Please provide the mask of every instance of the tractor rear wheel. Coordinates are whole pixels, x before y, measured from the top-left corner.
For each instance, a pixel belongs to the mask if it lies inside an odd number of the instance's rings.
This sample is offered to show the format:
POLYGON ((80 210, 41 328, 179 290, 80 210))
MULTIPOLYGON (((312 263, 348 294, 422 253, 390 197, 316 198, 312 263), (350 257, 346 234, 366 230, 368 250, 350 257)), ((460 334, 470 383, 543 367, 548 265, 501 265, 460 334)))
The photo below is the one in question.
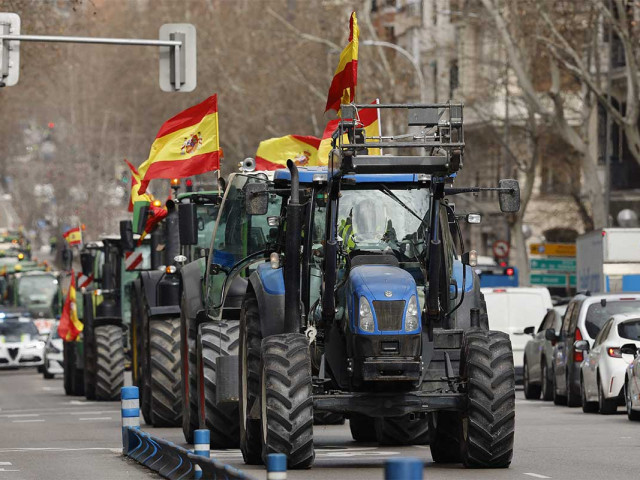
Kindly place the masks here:
POLYGON ((505 468, 510 465, 513 454, 515 419, 515 378, 511 342, 506 332, 474 330, 465 333, 461 351, 460 370, 461 378, 467 382, 466 391, 468 399, 467 409, 462 415, 461 457, 464 466, 474 468, 505 468))
POLYGON ((240 422, 240 447, 245 463, 252 465, 262 464, 262 445, 260 419, 249 418, 253 410, 260 407, 260 366, 262 337, 258 305, 255 294, 251 292, 245 297, 241 311, 240 328, 239 360, 240 368, 239 416, 240 422))
POLYGON ((262 456, 265 463, 269 453, 284 453, 287 457, 288 468, 301 469, 310 468, 314 462, 315 454, 313 443, 313 393, 309 341, 304 334, 290 333, 269 336, 262 341, 261 403, 263 443, 262 456))
POLYGON ((461 426, 461 420, 458 412, 440 411, 429 414, 429 439, 430 449, 433 461, 437 463, 457 463, 461 461, 460 450, 461 426))
POLYGON ((84 394, 82 378, 78 379, 78 371, 82 376, 82 371, 77 368, 76 353, 76 346, 75 342, 69 342, 65 341, 63 345, 63 369, 64 387, 66 395, 82 395, 84 394))
POLYGON ((351 414, 349 420, 349 424, 352 437, 356 442, 373 442, 377 441, 375 422, 374 418, 358 414, 351 414))
POLYGON ((195 319, 192 319, 187 316, 187 308, 185 295, 183 291, 181 302, 180 333, 180 354, 181 358, 180 381, 182 397, 182 428, 186 443, 193 443, 194 439, 194 432, 199 428, 197 390, 196 351, 196 332, 195 319))
POLYGON ((105 325, 94 328, 96 351, 96 400, 114 401, 120 399, 120 391, 124 383, 124 364, 125 360, 124 349, 123 332, 121 327, 116 325, 105 325))
POLYGON ((180 326, 180 319, 170 319, 156 320, 149 323, 150 361, 150 410, 151 422, 154 427, 179 427, 182 423, 181 415, 180 370, 179 344, 176 340, 180 326))
POLYGON ((378 418, 375 422, 376 435, 378 443, 385 445, 425 445, 429 443, 429 437, 428 420, 425 418, 412 418, 411 415, 407 414, 402 416, 396 417, 378 418))
POLYGON ((217 375, 216 361, 219 356, 238 355, 239 335, 239 321, 223 321, 202 324, 199 328, 198 343, 198 370, 201 374, 198 382, 200 414, 200 428, 210 429, 210 446, 217 449, 238 448, 239 442, 239 418, 238 403, 227 403, 218 405, 216 401, 216 393, 217 375))

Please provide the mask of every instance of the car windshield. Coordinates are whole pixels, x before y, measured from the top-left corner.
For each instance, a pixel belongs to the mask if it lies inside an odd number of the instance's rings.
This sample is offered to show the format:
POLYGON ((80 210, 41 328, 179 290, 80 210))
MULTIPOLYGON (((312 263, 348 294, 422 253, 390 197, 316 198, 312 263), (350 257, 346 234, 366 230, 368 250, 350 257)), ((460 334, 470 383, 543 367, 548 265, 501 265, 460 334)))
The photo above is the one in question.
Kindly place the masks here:
POLYGON ((425 232, 427 224, 421 220, 425 219, 429 210, 429 195, 427 189, 392 189, 384 184, 374 190, 343 190, 339 203, 338 220, 338 233, 342 238, 344 245, 350 250, 382 251, 390 249, 395 253, 410 259, 417 257, 423 251, 425 232))
POLYGON ((24 340, 24 335, 26 335, 30 338, 36 338, 38 335, 38 329, 32 321, 2 321, 0 324, 0 339, 11 342, 20 341, 24 340))
POLYGON ((18 302, 20 306, 41 305, 50 305, 58 289, 58 280, 54 277, 50 275, 36 275, 32 276, 26 276, 19 279, 18 297, 18 302))
POLYGON ((636 341, 640 341, 640 319, 635 319, 637 320, 626 321, 618 325, 618 335, 622 338, 628 339, 636 341))
POLYGON ((595 338, 608 319, 617 314, 631 313, 640 309, 640 300, 633 301, 625 300, 608 300, 604 306, 599 302, 589 305, 586 315, 585 324, 588 333, 591 338, 595 338))

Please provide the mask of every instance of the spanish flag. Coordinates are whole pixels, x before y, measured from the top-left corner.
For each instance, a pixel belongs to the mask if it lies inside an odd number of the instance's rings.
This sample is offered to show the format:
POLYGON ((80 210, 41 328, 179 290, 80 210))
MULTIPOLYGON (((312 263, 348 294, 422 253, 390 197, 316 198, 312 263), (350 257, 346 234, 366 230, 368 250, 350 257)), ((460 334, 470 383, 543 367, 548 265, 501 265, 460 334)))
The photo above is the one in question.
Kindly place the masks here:
POLYGON ((178 114, 163 124, 158 133, 151 147, 149 157, 138 169, 142 180, 138 193, 144 194, 151 179, 159 178, 181 178, 200 174, 219 169, 221 153, 219 141, 217 95, 214 94, 201 103, 190 108, 178 114))
MULTIPOLYGON (((359 110, 358 114, 359 120, 356 124, 361 128, 365 128, 365 137, 379 137, 380 131, 379 114, 378 116, 379 109, 366 108, 359 110)), ((328 122, 325 128, 318 150, 319 165, 327 165, 331 148, 331 140, 332 135, 339 125, 339 118, 328 122)), ((377 148, 368 148, 368 155, 380 155, 381 151, 377 148)), ((346 132, 343 136, 343 143, 349 143, 346 132)), ((370 143, 375 140, 368 139, 370 143)), ((378 103, 377 99, 372 104, 378 103)))
POLYGON ((159 223, 168 215, 168 211, 167 207, 163 205, 159 200, 154 200, 149 206, 149 215, 144 228, 143 232, 140 236, 137 243, 138 246, 142 245, 144 239, 155 227, 159 223))
POLYGON ((286 162, 289 158, 298 166, 313 166, 318 165, 318 149, 320 145, 320 139, 312 136, 288 135, 283 137, 273 138, 260 142, 255 157, 257 170, 274 170, 286 167, 286 162))
POLYGON ((357 80, 358 45, 359 29, 357 23, 355 10, 351 15, 350 22, 350 26, 349 43, 341 53, 338 66, 335 72, 329 91, 325 111, 332 110, 339 111, 341 103, 348 103, 354 100, 357 80))
POLYGON ((82 236, 80 227, 76 227, 68 230, 62 234, 65 240, 66 240, 69 246, 73 246, 82 244, 82 236))
POLYGON ((58 333, 61 338, 66 341, 74 341, 83 329, 83 325, 80 321, 77 314, 76 299, 75 274, 72 268, 71 273, 71 279, 69 289, 67 294, 58 326, 58 333))
POLYGON ((144 201, 150 203, 154 200, 152 198, 148 193, 143 194, 139 194, 139 190, 141 185, 140 176, 138 171, 127 159, 123 159, 131 171, 131 186, 130 199, 128 209, 129 212, 133 212, 133 203, 140 201, 144 201))

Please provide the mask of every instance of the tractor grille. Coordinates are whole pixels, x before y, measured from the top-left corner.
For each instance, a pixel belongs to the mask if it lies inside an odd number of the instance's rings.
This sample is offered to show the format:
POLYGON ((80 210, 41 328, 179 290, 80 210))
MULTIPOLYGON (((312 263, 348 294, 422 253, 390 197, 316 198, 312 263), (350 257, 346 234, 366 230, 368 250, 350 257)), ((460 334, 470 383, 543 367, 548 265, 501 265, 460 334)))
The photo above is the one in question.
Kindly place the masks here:
POLYGON ((383 331, 394 331, 402 329, 403 317, 405 306, 405 300, 399 300, 397 301, 373 301, 373 306, 376 314, 378 330, 383 331))

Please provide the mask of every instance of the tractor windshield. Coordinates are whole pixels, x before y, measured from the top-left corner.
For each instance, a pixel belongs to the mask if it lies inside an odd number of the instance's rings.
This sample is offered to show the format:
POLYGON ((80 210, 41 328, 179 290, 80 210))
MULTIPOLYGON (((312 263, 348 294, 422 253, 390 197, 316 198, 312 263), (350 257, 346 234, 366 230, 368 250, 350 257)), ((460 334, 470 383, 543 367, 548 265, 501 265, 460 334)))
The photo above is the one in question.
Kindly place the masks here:
POLYGON ((415 259, 424 249, 425 231, 428 225, 429 191, 425 189, 395 189, 384 185, 374 190, 355 189, 351 190, 343 189, 339 203, 338 218, 338 232, 347 251, 355 250, 376 251, 391 250, 401 261, 415 259))
POLYGON ((210 245, 210 240, 212 236, 219 208, 219 205, 203 204, 199 204, 197 207, 197 217, 198 239, 197 248, 208 248, 210 245))

